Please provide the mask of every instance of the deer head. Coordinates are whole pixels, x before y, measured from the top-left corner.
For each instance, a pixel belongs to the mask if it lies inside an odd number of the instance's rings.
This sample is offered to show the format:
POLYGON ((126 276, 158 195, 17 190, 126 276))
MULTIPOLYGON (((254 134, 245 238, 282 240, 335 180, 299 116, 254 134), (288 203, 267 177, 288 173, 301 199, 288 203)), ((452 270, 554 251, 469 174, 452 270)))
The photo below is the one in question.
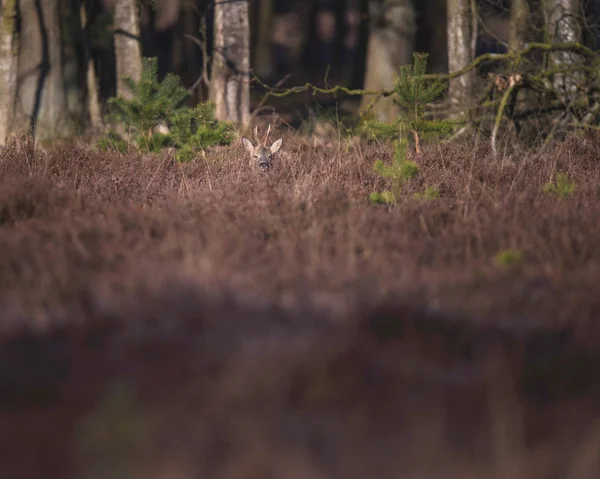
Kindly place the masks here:
POLYGON ((268 171, 272 166, 272 155, 280 149, 282 142, 281 138, 275 141, 269 146, 267 146, 271 127, 270 123, 269 125, 264 140, 260 141, 258 137, 258 127, 255 125, 254 133, 256 144, 247 138, 243 136, 242 141, 246 149, 251 155, 251 163, 254 159, 262 171, 268 171))

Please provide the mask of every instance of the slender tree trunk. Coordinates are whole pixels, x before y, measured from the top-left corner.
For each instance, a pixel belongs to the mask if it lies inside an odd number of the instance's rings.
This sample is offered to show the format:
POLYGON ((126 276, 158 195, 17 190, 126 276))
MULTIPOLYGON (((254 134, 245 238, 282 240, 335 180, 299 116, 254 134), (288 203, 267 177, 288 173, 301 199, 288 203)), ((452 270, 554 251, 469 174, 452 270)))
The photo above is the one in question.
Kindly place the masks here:
POLYGON ((18 79, 15 112, 15 130, 22 130, 30 128, 37 141, 46 141, 74 134, 74 125, 68 114, 63 68, 63 54, 61 34, 61 21, 58 0, 20 0, 20 14, 22 19, 19 42, 18 79))
POLYGON ((86 92, 85 78, 87 66, 85 60, 85 42, 80 13, 80 0, 59 0, 60 22, 62 26, 62 60, 63 78, 67 101, 67 110, 69 115, 73 120, 73 124, 77 126, 79 131, 83 131, 89 124, 87 117, 86 92))
POLYGON ((479 26, 478 7, 477 0, 470 0, 470 18, 471 22, 470 31, 470 39, 471 59, 475 59, 477 55, 477 51, 479 36, 479 26))
POLYGON ((117 95, 126 98, 130 98, 131 96, 124 83, 124 78, 129 77, 136 81, 141 80, 142 70, 142 57, 140 35, 140 23, 137 0, 116 0, 114 12, 114 27, 117 86, 117 95))
MULTIPOLYGON (((535 21, 530 14, 530 0, 512 0, 511 3, 508 44, 511 51, 522 51, 525 47, 527 43, 533 40, 532 25, 535 21)), ((518 103, 523 107, 536 108, 535 99, 536 97, 531 90, 525 89, 521 89, 518 93, 518 103)), ((522 68, 519 64, 519 60, 512 62, 513 73, 517 73, 522 68)), ((522 128, 527 129, 531 125, 526 125, 522 128)))
MULTIPOLYGON (((312 42, 311 37, 311 30, 313 27, 316 0, 304 0, 297 5, 295 11, 298 23, 292 36, 295 40, 293 42, 295 46, 287 51, 292 51, 292 60, 288 64, 291 68, 288 69, 293 71, 299 81, 306 81, 309 77, 306 66, 307 53, 308 53, 312 42)), ((289 39, 286 43, 289 45, 289 39)))
POLYGON ((342 74, 343 82, 346 86, 351 87, 354 79, 357 67, 360 37, 361 17, 360 2, 354 0, 348 2, 344 15, 345 30, 342 43, 343 47, 342 62, 342 74))
POLYGON ((425 8, 424 22, 430 30, 430 38, 427 47, 429 53, 428 62, 428 69, 433 73, 446 73, 448 68, 447 25, 447 0, 427 0, 425 8))
POLYGON ((216 105, 215 117, 219 120, 227 120, 246 127, 249 123, 250 115, 249 76, 250 58, 250 34, 248 4, 248 0, 219 0, 215 3, 214 24, 214 41, 210 91, 210 98, 216 105))
MULTIPOLYGON (((395 81, 399 74, 399 66, 412 63, 412 57, 414 45, 415 21, 415 14, 411 3, 406 0, 397 0, 384 3, 372 0, 369 4, 369 11, 371 18, 370 32, 368 43, 364 89, 374 91, 393 90, 395 81)), ((375 118, 380 121, 393 121, 400 113, 400 109, 393 101, 393 96, 380 98, 372 108, 375 118)), ((362 98, 360 110, 364 112, 371 107, 375 97, 371 95, 366 95, 362 98)))
MULTIPOLYGON (((180 15, 182 8, 181 0, 153 0, 150 4, 150 8, 155 12, 154 21, 149 23, 147 27, 148 31, 147 35, 153 38, 155 43, 155 50, 153 54, 158 60, 158 70, 159 78, 164 78, 167 72, 172 72, 181 75, 182 69, 189 71, 188 59, 186 57, 186 46, 190 46, 190 41, 183 37, 182 32, 183 20, 187 20, 187 15, 180 15)), ((191 15, 193 19, 193 13, 191 15)))
MULTIPOLYGON (((448 62, 449 72, 452 73, 460 70, 472 62, 471 42, 471 23, 470 0, 448 0, 447 6, 448 18, 447 24, 448 40, 448 62)), ((472 74, 468 73, 451 80, 449 86, 449 97, 452 104, 462 110, 466 107, 471 94, 472 82, 472 74)))
POLYGON ((273 74, 273 64, 271 50, 271 36, 273 28, 272 22, 273 16, 273 0, 259 0, 257 6, 259 9, 259 20, 256 47, 254 57, 254 69, 258 77, 264 79, 269 79, 273 74))
MULTIPOLYGON (((548 39, 550 43, 581 42, 581 13, 579 0, 545 0, 544 9, 548 39)), ((554 86, 558 93, 566 94, 573 91, 577 88, 577 83, 581 80, 580 75, 559 73, 554 76, 554 86)), ((565 67, 580 61, 580 56, 571 52, 556 52, 550 55, 551 62, 557 67, 565 67)))
POLYGON ((16 89, 17 48, 16 35, 16 4, 17 0, 3 0, 0 12, 1 17, 0 32, 0 144, 4 144, 12 126, 14 111, 14 101, 16 89))
MULTIPOLYGON (((198 45, 188 39, 183 38, 184 43, 183 48, 184 58, 187 66, 186 71, 191 75, 193 75, 195 81, 201 74, 201 64, 198 55, 199 52, 198 45)), ((182 5, 182 32, 194 37, 198 37, 199 33, 199 19, 197 13, 193 7, 184 2, 182 5)))
POLYGON ((97 78, 89 40, 89 27, 85 3, 81 3, 80 8, 80 14, 81 24, 84 31, 84 42, 86 55, 86 62, 87 66, 86 71, 87 101, 90 123, 93 130, 99 131, 103 128, 103 124, 100 106, 97 78))
POLYGON ((178 20, 182 9, 182 4, 181 0, 162 0, 157 3, 157 11, 154 26, 155 30, 162 31, 174 27, 178 20))
POLYGON ((511 50, 518 51, 522 50, 529 39, 530 21, 530 13, 528 0, 511 0, 510 20, 509 41, 509 47, 511 50))

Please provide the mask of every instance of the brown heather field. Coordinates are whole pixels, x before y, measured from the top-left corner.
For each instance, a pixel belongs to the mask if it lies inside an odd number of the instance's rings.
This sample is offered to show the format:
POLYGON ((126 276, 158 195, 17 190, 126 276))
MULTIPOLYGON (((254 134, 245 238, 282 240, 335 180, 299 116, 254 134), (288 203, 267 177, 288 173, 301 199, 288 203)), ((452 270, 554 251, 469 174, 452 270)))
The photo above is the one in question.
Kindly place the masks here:
POLYGON ((168 154, 155 157, 96 152, 75 142, 40 152, 27 140, 16 141, 0 152, 0 476, 10 478, 86 479, 91 478, 177 479, 182 478, 543 478, 592 479, 600 476, 600 139, 591 136, 558 143, 541 154, 493 159, 488 147, 430 146, 418 160, 422 170, 393 210, 368 204, 368 193, 386 186, 371 169, 375 159, 391 160, 392 147, 375 144, 312 146, 295 134, 287 133, 274 171, 264 175, 249 168, 240 143, 191 164, 175 164, 168 154), (577 185, 573 197, 563 198, 543 193, 544 184, 557 172, 566 172, 577 185), (509 248, 522 252, 523 262, 509 269, 494 263, 496 254, 509 248), (412 195, 432 185, 440 189, 439 200, 415 200, 412 195))

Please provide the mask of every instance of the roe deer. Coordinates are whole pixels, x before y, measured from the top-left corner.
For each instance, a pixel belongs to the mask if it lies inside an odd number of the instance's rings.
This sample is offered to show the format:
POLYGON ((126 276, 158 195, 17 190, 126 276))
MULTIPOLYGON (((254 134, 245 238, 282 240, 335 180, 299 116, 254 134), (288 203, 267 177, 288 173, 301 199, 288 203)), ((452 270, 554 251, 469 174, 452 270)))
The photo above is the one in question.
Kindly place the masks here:
POLYGON ((263 141, 261 142, 258 137, 258 127, 255 126, 254 133, 256 141, 256 146, 252 141, 245 137, 242 137, 242 141, 246 149, 251 155, 250 164, 252 163, 253 159, 257 161, 258 167, 263 171, 267 171, 273 166, 272 159, 272 155, 280 149, 282 142, 282 137, 275 141, 269 146, 267 146, 268 139, 271 127, 269 123, 266 135, 263 141))

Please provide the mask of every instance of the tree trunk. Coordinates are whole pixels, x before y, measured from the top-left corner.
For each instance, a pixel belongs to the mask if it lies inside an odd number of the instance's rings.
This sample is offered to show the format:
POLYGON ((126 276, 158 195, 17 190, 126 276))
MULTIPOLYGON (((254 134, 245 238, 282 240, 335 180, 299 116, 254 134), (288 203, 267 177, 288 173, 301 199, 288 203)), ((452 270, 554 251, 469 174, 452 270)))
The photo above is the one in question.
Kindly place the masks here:
POLYGON ((219 120, 227 120, 242 126, 248 126, 250 115, 249 78, 250 54, 250 32, 248 12, 248 0, 232 0, 226 1, 220 0, 215 3, 214 24, 214 41, 210 91, 210 98, 216 105, 215 117, 219 120))
MULTIPOLYGON (((581 42, 581 21, 580 0, 545 0, 544 9, 548 39, 549 43, 581 42)), ((581 80, 581 75, 569 74, 555 74, 553 84, 558 93, 566 94, 576 90, 578 81, 581 80)), ((571 52, 556 52, 550 55, 550 58, 555 67, 564 67, 576 63, 580 60, 580 56, 571 52)))
POLYGON ((355 75, 357 66, 359 49, 361 18, 361 6, 359 0, 350 0, 347 4, 344 14, 344 20, 345 28, 342 45, 343 45, 342 64, 342 83, 346 86, 351 88, 355 75))
POLYGON ((80 10, 80 0, 59 0, 60 22, 62 26, 62 60, 63 80, 67 102, 67 111, 74 124, 78 127, 78 131, 82 131, 90 124, 87 120, 86 91, 86 86, 85 82, 87 66, 85 60, 85 48, 84 33, 81 21, 80 10))
POLYGON ((179 18, 182 7, 181 0, 163 0, 157 2, 156 8, 157 10, 154 25, 155 31, 163 31, 170 28, 173 28, 176 24, 179 18))
POLYGON ((511 3, 510 18, 509 41, 509 47, 511 50, 518 51, 522 50, 529 39, 530 21, 530 13, 528 0, 512 0, 511 3))
MULTIPOLYGON (((188 74, 193 76, 195 82, 202 73, 202 66, 198 55, 199 51, 199 46, 182 35, 184 43, 183 48, 183 55, 186 66, 185 70, 188 74)), ((188 35, 195 37, 199 36, 200 25, 198 15, 196 9, 188 3, 184 2, 181 7, 182 9, 182 32, 188 35)))
POLYGON ((15 112, 15 130, 31 129, 36 141, 44 141, 74 135, 74 125, 68 114, 66 92, 64 82, 59 0, 20 0, 20 15, 22 19, 19 42, 18 77, 15 112))
POLYGON ((114 15, 115 54, 116 62, 117 88, 117 95, 127 99, 131 98, 131 94, 124 84, 124 78, 129 77, 136 81, 141 80, 142 70, 142 58, 140 36, 140 27, 137 0, 116 0, 114 15))
POLYGON ((273 64, 271 50, 271 36, 273 29, 272 21, 273 17, 273 4, 272 0, 259 0, 257 6, 259 9, 259 23, 257 27, 258 33, 254 58, 254 70, 257 76, 263 80, 267 80, 271 78, 273 74, 273 64))
POLYGON ((448 68, 447 25, 447 0, 430 0, 425 4, 424 22, 430 31, 429 41, 423 51, 429 51, 428 64, 428 69, 433 73, 446 73, 448 68))
MULTIPOLYGON (((450 73, 457 72, 472 62, 471 42, 471 19, 470 4, 469 0, 448 0, 447 6, 448 56, 448 68, 450 73)), ((452 105, 462 110, 466 107, 471 94, 472 82, 472 73, 467 73, 451 80, 449 86, 449 97, 452 105)))
MULTIPOLYGON (((412 63, 412 57, 414 45, 415 23, 415 14, 411 2, 407 0, 401 0, 389 1, 384 4, 380 1, 373 0, 369 1, 369 11, 371 18, 371 23, 368 43, 364 89, 375 91, 393 90, 395 81, 399 74, 399 66, 412 63)), ((392 122, 400 113, 400 109, 393 101, 393 96, 380 98, 371 110, 378 121, 392 122)), ((363 95, 360 110, 363 112, 370 107, 376 96, 372 95, 363 95)))
POLYGON ((16 0, 3 0, 1 9, 0 44, 0 144, 4 144, 10 131, 12 124, 14 112, 14 103, 16 88, 17 47, 16 36, 16 0))
POLYGON ((102 130, 103 126, 99 97, 99 92, 96 73, 89 39, 89 27, 85 3, 81 3, 80 8, 80 16, 81 24, 85 34, 84 43, 86 55, 86 69, 87 103, 90 123, 93 130, 98 131, 102 130))

